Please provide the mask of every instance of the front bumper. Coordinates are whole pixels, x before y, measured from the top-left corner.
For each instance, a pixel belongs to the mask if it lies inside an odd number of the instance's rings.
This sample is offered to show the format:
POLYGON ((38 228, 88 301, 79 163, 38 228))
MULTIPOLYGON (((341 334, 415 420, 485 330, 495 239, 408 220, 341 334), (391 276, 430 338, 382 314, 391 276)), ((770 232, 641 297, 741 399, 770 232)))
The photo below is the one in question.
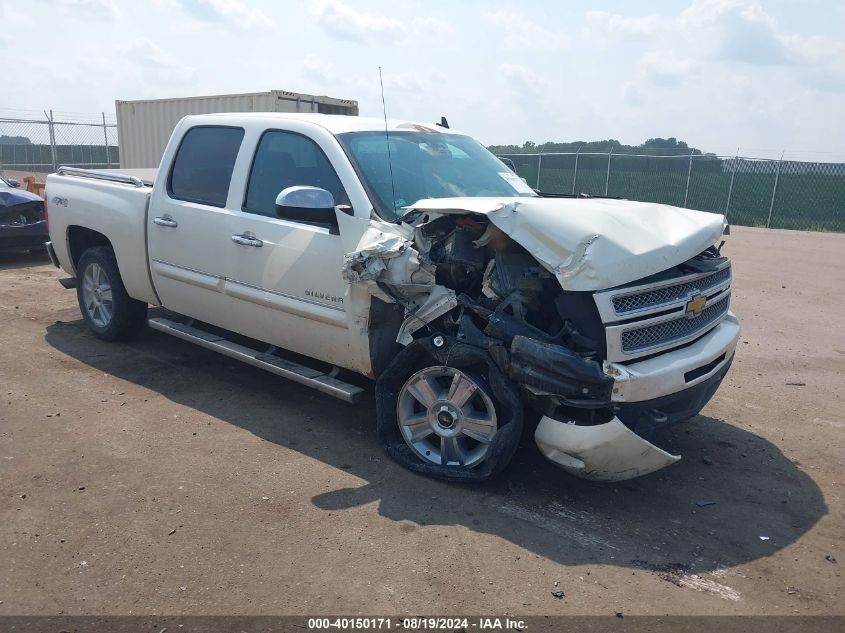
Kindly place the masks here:
POLYGON ((563 422, 544 416, 536 429, 535 440, 542 454, 564 470, 581 478, 599 481, 620 481, 648 474, 680 460, 680 456, 672 455, 643 439, 630 430, 617 417, 607 423, 593 426, 582 426, 563 422))
POLYGON ((710 373, 707 378, 682 391, 645 401, 620 404, 617 409, 617 416, 630 430, 643 437, 650 437, 655 431, 690 419, 699 413, 716 392, 733 361, 733 351, 730 356, 720 363, 717 369, 710 373))
POLYGON ((730 313, 727 318, 703 338, 684 348, 630 365, 605 363, 605 372, 615 378, 611 405, 617 415, 610 422, 590 426, 543 416, 535 433, 535 439, 542 454, 567 472, 583 478, 601 481, 619 481, 648 474, 678 461, 681 457, 662 450, 645 439, 656 429, 687 420, 697 415, 715 393, 732 363, 739 334, 739 323, 730 313))
POLYGON ((729 312, 722 322, 701 338, 689 345, 642 361, 625 364, 604 362, 604 370, 614 381, 611 399, 614 403, 640 402, 659 398, 685 390, 707 381, 717 374, 729 363, 734 354, 740 332, 740 325, 734 314, 729 312))

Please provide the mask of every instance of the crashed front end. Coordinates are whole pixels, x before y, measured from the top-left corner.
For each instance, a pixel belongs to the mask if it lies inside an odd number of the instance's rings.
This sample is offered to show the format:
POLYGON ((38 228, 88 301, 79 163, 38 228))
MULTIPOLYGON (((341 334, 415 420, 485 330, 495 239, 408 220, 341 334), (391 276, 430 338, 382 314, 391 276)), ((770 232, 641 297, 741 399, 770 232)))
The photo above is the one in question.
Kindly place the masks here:
POLYGON ((343 274, 349 283, 362 285, 381 302, 402 306, 402 319, 394 324, 395 340, 399 345, 438 347, 434 356, 446 364, 452 350, 477 350, 518 391, 520 400, 542 414, 534 436, 543 455, 568 472, 588 479, 615 481, 647 474, 681 459, 648 442, 655 430, 694 417, 711 397, 731 365, 740 325, 730 312, 731 264, 714 245, 726 228, 721 216, 622 200, 579 200, 464 198, 419 201, 403 221, 395 224, 338 215, 347 254, 343 274))

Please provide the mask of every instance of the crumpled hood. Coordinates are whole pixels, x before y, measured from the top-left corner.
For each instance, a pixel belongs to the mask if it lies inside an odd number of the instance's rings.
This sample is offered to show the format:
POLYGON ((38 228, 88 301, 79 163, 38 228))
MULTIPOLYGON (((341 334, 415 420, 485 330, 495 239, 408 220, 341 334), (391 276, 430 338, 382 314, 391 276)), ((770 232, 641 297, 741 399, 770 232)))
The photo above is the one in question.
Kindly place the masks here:
POLYGON ((572 291, 597 291, 627 283, 662 271, 684 262, 714 244, 721 236, 727 223, 723 215, 684 209, 667 205, 614 199, 584 198, 488 198, 449 198, 421 200, 411 206, 411 210, 443 214, 478 213, 488 216, 490 221, 527 250, 546 268, 555 275, 564 289, 572 291))

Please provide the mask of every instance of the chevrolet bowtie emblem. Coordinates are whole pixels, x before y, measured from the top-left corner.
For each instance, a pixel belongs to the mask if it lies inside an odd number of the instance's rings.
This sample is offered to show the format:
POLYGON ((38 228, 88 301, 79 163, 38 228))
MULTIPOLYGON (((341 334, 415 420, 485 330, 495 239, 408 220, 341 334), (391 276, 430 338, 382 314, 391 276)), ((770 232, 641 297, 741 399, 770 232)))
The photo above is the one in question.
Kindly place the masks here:
POLYGON ((685 314, 689 317, 696 317, 703 311, 707 302, 706 296, 702 294, 691 296, 685 307, 685 314))

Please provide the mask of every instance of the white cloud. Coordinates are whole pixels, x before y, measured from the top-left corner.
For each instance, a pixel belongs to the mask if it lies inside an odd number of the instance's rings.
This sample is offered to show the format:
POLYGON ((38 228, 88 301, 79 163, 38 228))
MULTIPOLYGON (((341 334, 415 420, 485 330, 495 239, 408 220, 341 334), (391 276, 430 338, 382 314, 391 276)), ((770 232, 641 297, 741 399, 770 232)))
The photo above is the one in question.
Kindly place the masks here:
POLYGON ((684 79, 692 74, 699 67, 699 63, 690 59, 680 59, 674 56, 670 50, 653 50, 645 52, 640 61, 640 68, 653 83, 666 87, 673 87, 679 85, 684 79))
POLYGON ((168 4, 177 4, 200 20, 213 21, 234 25, 245 30, 272 30, 275 25, 273 20, 261 10, 250 6, 240 0, 169 0, 168 4))
POLYGON ((502 64, 497 68, 509 85, 518 92, 529 93, 534 95, 542 93, 549 88, 549 82, 544 78, 527 67, 521 65, 508 63, 502 64))
POLYGON ((327 83, 335 77, 335 67, 324 60, 313 55, 309 55, 301 61, 301 75, 311 82, 322 83, 327 83))
POLYGON ((747 9, 750 3, 746 0, 693 0, 691 4, 680 13, 679 17, 679 21, 684 24, 699 26, 705 25, 717 22, 725 15, 739 10, 743 10, 747 9))
POLYGON ((418 96, 423 95, 430 91, 432 86, 441 86, 446 83, 447 77, 437 71, 431 72, 412 72, 384 73, 383 80, 386 94, 401 93, 418 96))
POLYGON ((636 143, 653 136, 675 136, 703 149, 733 153, 737 148, 776 148, 845 151, 845 5, 841 0, 807 0, 807 4, 767 0, 683 0, 671 3, 593 2, 518 3, 494 0, 470 6, 445 0, 395 0, 391 2, 238 0, 237 4, 193 0, 0 0, 0 53, 11 59, 4 69, 15 89, 4 94, 4 107, 90 111, 110 110, 113 100, 243 92, 280 88, 358 99, 363 114, 382 115, 377 66, 382 65, 388 115, 433 122, 443 113, 453 125, 490 143, 607 138, 636 143), (67 30, 74 32, 73 64, 56 64, 66 51, 67 30), (276 24, 271 43, 261 30, 268 20, 276 24))
POLYGON ((659 15, 649 15, 637 17, 629 17, 602 11, 588 11, 585 17, 587 24, 598 32, 608 34, 618 34, 638 36, 651 36, 668 27, 671 21, 659 15))
POLYGON ((359 11, 337 0, 320 0, 314 8, 313 12, 317 22, 324 30, 339 38, 355 41, 363 41, 368 37, 394 38, 403 34, 406 30, 405 25, 398 19, 379 14, 359 11))
POLYGON ((659 85, 677 85, 685 74, 699 68, 708 62, 739 63, 762 67, 796 67, 796 78, 818 86, 845 86, 845 41, 821 36, 808 37, 786 32, 772 15, 766 12, 759 0, 694 0, 684 10, 673 16, 656 15, 626 16, 600 11, 590 11, 584 17, 589 28, 613 35, 618 39, 648 37, 650 43, 659 47, 659 51, 648 51, 640 59, 640 69, 659 85))
POLYGON ((643 105, 645 101, 642 94, 636 85, 629 82, 624 86, 623 93, 623 97, 626 104, 634 108, 637 108, 643 105))
POLYGON ((415 17, 412 21, 412 27, 415 29, 434 34, 444 34, 452 32, 454 30, 451 24, 433 17, 415 17))
POLYGON ((512 10, 500 10, 500 11, 484 13, 484 17, 505 30, 504 44, 509 48, 529 51, 534 50, 554 50, 564 47, 568 41, 561 33, 544 28, 523 14, 512 10))
POLYGON ((118 16, 118 10, 113 0, 53 0, 52 5, 60 7, 66 15, 79 19, 103 21, 114 21, 118 16))
POLYGON ((147 39, 139 39, 130 43, 120 46, 119 49, 124 59, 129 60, 139 65, 156 68, 171 68, 177 65, 176 61, 172 58, 159 46, 153 42, 147 39))
MULTIPOLYGON (((116 47, 126 62, 134 66, 139 78, 146 83, 153 83, 160 86, 186 85, 192 82, 195 74, 195 69, 171 55, 156 43, 148 39, 137 39, 116 47)), ((102 73, 102 61, 98 59, 86 58, 85 65, 94 68, 96 73, 102 73)), ((114 65, 108 65, 111 71, 114 65)))

